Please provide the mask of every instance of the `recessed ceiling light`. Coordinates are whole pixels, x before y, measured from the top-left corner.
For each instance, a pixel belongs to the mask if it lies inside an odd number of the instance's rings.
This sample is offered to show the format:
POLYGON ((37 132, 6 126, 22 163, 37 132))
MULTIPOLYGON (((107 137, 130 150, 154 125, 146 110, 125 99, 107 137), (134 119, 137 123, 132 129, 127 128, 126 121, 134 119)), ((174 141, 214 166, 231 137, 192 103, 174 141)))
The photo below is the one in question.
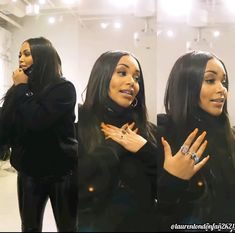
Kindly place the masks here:
POLYGON ((108 23, 102 23, 100 24, 101 28, 106 29, 108 27, 108 23))
POLYGON ((114 24, 114 28, 119 29, 121 28, 122 24, 119 22, 115 22, 114 24))
POLYGON ((48 21, 50 24, 54 24, 56 20, 55 21, 55 17, 50 17, 49 16, 48 21))

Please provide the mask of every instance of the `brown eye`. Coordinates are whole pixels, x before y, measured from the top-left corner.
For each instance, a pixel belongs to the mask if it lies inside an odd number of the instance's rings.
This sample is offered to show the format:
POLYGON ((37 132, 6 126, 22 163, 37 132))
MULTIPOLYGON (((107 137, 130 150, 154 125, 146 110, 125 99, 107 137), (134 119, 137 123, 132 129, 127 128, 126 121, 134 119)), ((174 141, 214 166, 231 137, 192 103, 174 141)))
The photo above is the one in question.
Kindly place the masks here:
POLYGON ((118 75, 122 77, 123 77, 127 75, 126 71, 120 71, 116 73, 120 74, 118 75))
POLYGON ((215 82, 215 80, 213 79, 208 79, 204 81, 208 84, 214 84, 215 82))
POLYGON ((26 51, 25 50, 24 55, 28 57, 29 56, 31 56, 31 52, 30 51, 26 51))

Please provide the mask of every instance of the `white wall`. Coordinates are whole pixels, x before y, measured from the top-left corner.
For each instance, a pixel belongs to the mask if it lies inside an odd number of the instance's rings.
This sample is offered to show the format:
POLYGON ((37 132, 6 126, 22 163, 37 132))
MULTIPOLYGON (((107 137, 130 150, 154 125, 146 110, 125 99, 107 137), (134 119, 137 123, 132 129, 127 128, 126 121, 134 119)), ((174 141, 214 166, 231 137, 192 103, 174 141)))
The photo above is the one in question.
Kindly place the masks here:
MULTIPOLYGON (((63 64, 64 75, 75 84, 77 90, 78 102, 81 102, 81 94, 85 87, 89 77, 90 72, 95 61, 103 52, 112 49, 121 49, 133 52, 140 60, 144 74, 145 82, 147 105, 151 122, 156 122, 156 114, 164 111, 163 105, 164 91, 167 78, 172 67, 177 58, 186 51, 186 41, 196 39, 196 29, 190 28, 185 25, 175 25, 161 26, 161 33, 156 37, 152 37, 150 44, 151 49, 147 49, 142 46, 136 47, 133 40, 133 32, 142 30, 144 26, 144 20, 140 18, 128 17, 122 19, 123 28, 118 30, 111 27, 105 30, 100 28, 97 21, 88 21, 84 22, 85 27, 82 27, 74 17, 66 15, 61 22, 54 25, 48 25, 45 17, 40 17, 34 21, 31 19, 25 21, 23 30, 14 30, 13 35, 12 58, 15 58, 14 66, 17 66, 17 57, 19 48, 22 41, 30 37, 40 36, 44 36, 51 40, 60 54, 63 64), (171 38, 166 36, 166 30, 171 27, 175 33, 175 37, 171 38)), ((232 125, 235 125, 235 112, 233 108, 235 101, 235 96, 234 92, 235 86, 235 68, 234 64, 235 50, 235 43, 234 39, 235 33, 235 28, 231 27, 218 27, 217 29, 221 31, 221 35, 218 39, 211 36, 212 29, 204 31, 202 35, 213 42, 213 47, 208 49, 217 54, 224 62, 228 71, 230 82, 230 90, 228 104, 232 125)), ((155 22, 151 22, 151 26, 155 22)))
MULTIPOLYGON (((191 28, 184 25, 172 26, 173 27, 168 26, 162 29, 162 33, 158 36, 157 43, 157 112, 164 112, 164 107, 163 103, 164 95, 164 87, 165 87, 167 78, 174 63, 179 56, 186 52, 186 43, 188 40, 192 40, 197 37, 197 31, 195 28, 191 28), (175 37, 170 38, 166 36, 166 30, 172 27, 175 33, 175 37)), ((228 72, 229 82, 230 82, 229 86, 228 107, 231 123, 233 125, 235 125, 235 113, 234 109, 235 99, 235 67, 234 63, 235 57, 235 43, 234 39, 235 35, 235 28, 231 27, 218 27, 202 31, 202 37, 213 43, 211 47, 203 47, 203 49, 210 51, 214 53, 221 58, 222 61, 224 62, 228 72), (219 30, 221 33, 220 37, 216 38, 212 37, 212 33, 215 29, 219 30)))

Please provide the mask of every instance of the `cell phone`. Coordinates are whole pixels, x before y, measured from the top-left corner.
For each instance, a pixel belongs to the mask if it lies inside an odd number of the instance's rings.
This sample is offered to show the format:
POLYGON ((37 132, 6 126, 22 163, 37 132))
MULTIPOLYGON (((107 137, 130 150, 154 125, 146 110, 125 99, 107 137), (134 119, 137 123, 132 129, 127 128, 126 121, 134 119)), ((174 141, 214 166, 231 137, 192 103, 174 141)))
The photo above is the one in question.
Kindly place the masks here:
POLYGON ((32 73, 33 69, 33 65, 32 65, 25 70, 22 71, 25 73, 29 78, 32 73))

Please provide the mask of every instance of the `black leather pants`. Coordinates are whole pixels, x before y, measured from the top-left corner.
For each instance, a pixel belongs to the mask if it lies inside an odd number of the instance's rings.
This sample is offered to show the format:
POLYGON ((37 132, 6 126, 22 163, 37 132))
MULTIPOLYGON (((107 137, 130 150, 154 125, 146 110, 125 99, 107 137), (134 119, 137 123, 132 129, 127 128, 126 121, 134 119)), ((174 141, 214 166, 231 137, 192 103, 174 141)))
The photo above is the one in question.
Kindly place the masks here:
POLYGON ((77 215, 78 207, 78 191, 76 183, 76 178, 72 174, 61 177, 50 177, 36 178, 25 175, 21 173, 18 173, 17 188, 18 186, 18 197, 19 207, 22 225, 22 232, 41 232, 42 230, 43 217, 46 204, 49 198, 50 199, 53 212, 58 231, 62 232, 74 232, 78 231, 78 213, 77 215))

